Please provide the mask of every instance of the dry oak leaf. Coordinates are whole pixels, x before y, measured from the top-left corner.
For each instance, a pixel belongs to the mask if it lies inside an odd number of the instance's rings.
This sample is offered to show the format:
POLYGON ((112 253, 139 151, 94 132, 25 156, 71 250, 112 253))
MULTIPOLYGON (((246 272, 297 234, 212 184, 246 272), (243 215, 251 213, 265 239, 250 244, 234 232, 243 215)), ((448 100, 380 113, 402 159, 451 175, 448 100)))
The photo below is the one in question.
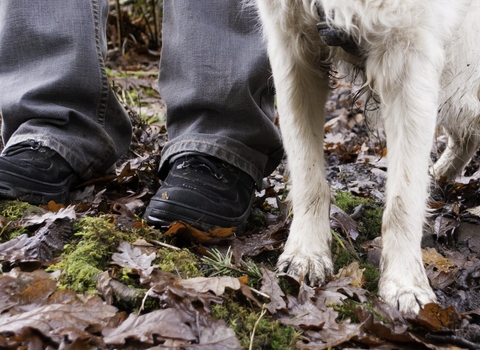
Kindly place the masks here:
POLYGON ((455 264, 446 258, 444 257, 435 250, 435 248, 429 248, 425 249, 422 249, 422 255, 423 263, 427 265, 435 264, 435 268, 439 271, 446 272, 447 274, 450 270, 450 269, 455 267, 455 264))
POLYGON ((198 277, 186 279, 179 280, 176 282, 186 288, 192 289, 200 293, 205 293, 209 291, 213 292, 215 295, 220 296, 225 292, 225 288, 229 288, 235 290, 240 289, 241 284, 239 279, 233 277, 227 276, 221 276, 217 277, 198 277))
POLYGON ((433 331, 440 330, 447 328, 453 328, 460 323, 460 317, 453 306, 450 306, 444 309, 439 305, 435 303, 430 303, 425 305, 423 309, 420 310, 418 315, 415 319, 411 321, 433 331))
POLYGON ((182 236, 187 238, 194 242, 199 243, 205 243, 210 242, 215 239, 228 237, 234 234, 236 227, 226 228, 218 228, 207 233, 195 228, 190 225, 180 221, 175 221, 170 224, 168 229, 165 233, 165 235, 170 235, 174 234, 182 236))
POLYGON ((275 314, 279 310, 286 309, 286 304, 284 300, 285 295, 281 289, 279 285, 278 280, 276 273, 264 268, 261 268, 262 276, 262 285, 260 291, 268 295, 271 301, 264 306, 271 314, 275 314))
POLYGON ((303 329, 310 329, 319 330, 325 327, 329 327, 337 323, 335 321, 339 313, 330 308, 328 308, 324 311, 319 310, 317 306, 313 302, 309 300, 301 304, 295 297, 288 295, 288 305, 289 317, 284 317, 277 320, 282 324, 295 327, 300 327, 303 329))
POLYGON ((118 249, 121 253, 114 253, 112 256, 112 262, 126 268, 139 270, 148 275, 153 271, 154 267, 150 266, 156 257, 156 253, 152 253, 148 255, 144 254, 141 249, 136 247, 132 248, 130 244, 126 242, 121 242, 118 249))
POLYGON ((311 339, 309 343, 297 342, 296 344, 296 348, 301 349, 315 350, 324 349, 331 349, 336 346, 340 345, 356 338, 361 332, 362 324, 352 324, 347 320, 342 323, 338 323, 329 327, 325 327, 321 330, 317 332, 315 331, 307 331, 305 334, 311 339))
MULTIPOLYGON (((107 325, 110 319, 115 316, 117 310, 115 307, 107 305, 98 297, 90 297, 83 302, 78 301, 67 304, 55 304, 47 305, 35 308, 27 312, 12 315, 8 312, 0 315, 0 333, 5 334, 19 334, 25 327, 36 329, 47 337, 55 338, 53 335, 57 332, 59 328, 75 328, 81 330, 100 330, 107 325)), ((54 341, 59 342, 61 337, 54 341)))
POLYGON ((197 339, 191 328, 185 323, 181 313, 175 309, 169 308, 170 309, 157 310, 140 316, 133 313, 117 328, 107 328, 103 330, 104 342, 108 345, 124 345, 128 338, 143 343, 150 344, 154 344, 159 340, 173 339, 177 340, 183 340, 185 345, 197 339))
POLYGON ((365 281, 365 277, 364 277, 363 273, 366 269, 360 269, 359 264, 359 263, 355 261, 346 267, 341 268, 338 272, 334 277, 338 279, 344 277, 351 277, 352 279, 353 280, 349 283, 355 287, 360 288, 364 285, 365 281))

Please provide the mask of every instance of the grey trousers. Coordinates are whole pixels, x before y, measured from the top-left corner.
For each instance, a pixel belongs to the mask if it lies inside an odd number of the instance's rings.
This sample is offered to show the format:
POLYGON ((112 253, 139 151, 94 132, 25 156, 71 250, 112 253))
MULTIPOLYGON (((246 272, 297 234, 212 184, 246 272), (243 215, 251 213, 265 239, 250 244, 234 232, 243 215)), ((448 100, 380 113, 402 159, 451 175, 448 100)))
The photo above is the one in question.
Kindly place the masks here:
MULTIPOLYGON (((127 115, 109 89, 104 64, 106 49, 105 26, 108 9, 108 0, 0 0, 0 108, 2 115, 2 134, 6 147, 30 139, 34 139, 55 150, 66 159, 75 171, 84 178, 99 175, 111 166, 128 147, 132 134, 127 115)), ((169 158, 184 152, 199 152, 215 156, 247 172, 260 184, 263 176, 269 174, 278 163, 283 153, 280 136, 273 122, 273 91, 264 47, 254 14, 248 9, 241 11, 240 0, 164 0, 163 48, 159 84, 161 93, 167 104, 167 126, 170 140, 163 152, 161 168, 167 171, 169 158)))
POLYGON ((160 93, 167 103, 167 128, 170 140, 164 148, 161 169, 168 169, 168 159, 179 153, 193 151, 200 152, 217 157, 249 173, 260 187, 262 178, 272 172, 278 164, 283 154, 280 134, 274 124, 274 93, 266 50, 254 11, 250 8, 242 9, 240 0, 164 0, 163 50, 161 62, 159 82, 160 93))
POLYGON ((29 139, 33 139, 58 152, 70 164, 77 174, 86 179, 103 174, 128 148, 131 138, 131 126, 127 114, 110 90, 104 66, 106 47, 105 25, 108 12, 108 0, 0 0, 0 109, 2 116, 2 135, 6 148, 29 139))

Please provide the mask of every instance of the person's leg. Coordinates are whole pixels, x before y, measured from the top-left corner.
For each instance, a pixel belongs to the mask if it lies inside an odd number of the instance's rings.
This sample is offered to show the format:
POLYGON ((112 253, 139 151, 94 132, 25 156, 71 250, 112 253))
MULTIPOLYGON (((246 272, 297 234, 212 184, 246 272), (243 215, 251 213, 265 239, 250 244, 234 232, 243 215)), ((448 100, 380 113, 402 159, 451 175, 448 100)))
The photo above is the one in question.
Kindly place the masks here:
POLYGON ((83 1, 71 0, 34 2, 23 0, 2 0, 0 5, 0 108, 2 115, 2 132, 5 148, 0 158, 0 196, 17 197, 34 202, 43 202, 52 199, 63 201, 68 200, 68 187, 72 177, 87 179, 104 173, 128 147, 131 137, 131 128, 128 116, 109 88, 104 65, 106 50, 105 24, 108 13, 108 0, 93 0, 83 1))
POLYGON ((209 0, 165 0, 164 8, 163 44, 159 83, 160 92, 167 104, 167 128, 170 140, 163 151, 160 176, 164 177, 169 174, 160 190, 152 200, 146 213, 147 222, 160 226, 174 220, 182 220, 209 229, 215 226, 235 226, 244 222, 248 213, 255 184, 261 188, 262 178, 270 173, 278 164, 283 154, 280 134, 274 124, 273 89, 266 50, 253 8, 242 8, 241 1, 209 0), (202 154, 214 162, 214 168, 203 159, 198 160, 195 154, 202 154), (181 157, 189 152, 194 159, 181 157), (214 179, 221 176, 223 181, 214 179))

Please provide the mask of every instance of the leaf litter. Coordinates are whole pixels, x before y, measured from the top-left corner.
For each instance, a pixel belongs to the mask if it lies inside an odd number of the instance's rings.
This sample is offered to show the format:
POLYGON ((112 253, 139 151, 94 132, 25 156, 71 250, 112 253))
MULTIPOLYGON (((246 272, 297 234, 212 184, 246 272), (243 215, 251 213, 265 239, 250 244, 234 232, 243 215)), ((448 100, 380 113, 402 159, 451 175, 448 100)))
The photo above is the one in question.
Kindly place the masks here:
MULTIPOLYGON (((478 154, 458 182, 434 184, 431 191, 431 212, 423 243, 423 258, 428 277, 438 298, 438 304, 427 304, 417 317, 404 316, 376 296, 379 256, 381 250, 380 221, 388 158, 383 139, 370 134, 364 119, 362 100, 352 105, 351 98, 357 88, 338 81, 328 104, 325 143, 328 180, 332 188, 331 226, 334 234, 335 272, 323 286, 312 288, 276 271, 274 265, 286 238, 291 219, 287 203, 288 179, 283 162, 272 175, 264 179, 264 190, 257 194, 245 234, 236 237, 234 228, 205 233, 177 221, 164 232, 148 227, 140 218, 149 200, 160 186, 156 176, 161 150, 167 138, 164 122, 151 119, 152 111, 140 116, 128 98, 127 90, 142 90, 139 98, 150 96, 141 89, 156 87, 150 69, 157 64, 145 55, 136 69, 129 60, 129 69, 145 70, 145 74, 117 77, 116 87, 130 111, 134 132, 131 148, 118 163, 115 173, 83 184, 72 194, 72 206, 66 208, 55 203, 36 208, 13 201, 0 202, 0 349, 174 349, 471 349, 480 348, 480 242, 478 209, 479 205, 478 154)), ((440 134, 431 152, 434 159, 446 145, 440 134)), ((119 72, 125 60, 112 55, 111 67, 119 72)))

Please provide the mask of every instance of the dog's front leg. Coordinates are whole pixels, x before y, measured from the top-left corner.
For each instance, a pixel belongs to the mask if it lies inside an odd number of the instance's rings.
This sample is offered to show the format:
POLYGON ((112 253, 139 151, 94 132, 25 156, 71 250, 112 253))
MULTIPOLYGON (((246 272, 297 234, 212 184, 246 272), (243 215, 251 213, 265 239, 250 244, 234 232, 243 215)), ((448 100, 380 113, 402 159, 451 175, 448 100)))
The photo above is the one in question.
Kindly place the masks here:
POLYGON ((256 0, 268 43, 268 49, 277 95, 277 103, 284 144, 288 158, 290 178, 292 184, 290 195, 293 206, 293 220, 283 254, 279 257, 278 268, 301 280, 305 279, 312 284, 321 284, 333 268, 330 249, 331 239, 329 219, 330 192, 325 177, 323 152, 324 120, 324 112, 327 95, 329 91, 328 80, 328 69, 320 69, 322 49, 315 25, 317 20, 311 16, 311 23, 305 23, 303 9, 292 2, 289 9, 276 0, 256 0))
POLYGON ((419 30, 415 33, 402 33, 406 38, 404 43, 401 37, 392 37, 389 42, 396 42, 386 51, 380 45, 378 54, 373 50, 367 62, 367 73, 380 96, 382 113, 384 118, 388 152, 388 174, 385 209, 383 219, 382 234, 383 248, 381 262, 381 276, 379 286, 379 293, 383 299, 405 313, 416 312, 425 304, 436 300, 425 273, 422 260, 421 247, 422 230, 426 214, 426 204, 429 182, 428 168, 430 151, 435 129, 437 111, 440 75, 443 62, 443 45, 435 35, 427 31, 419 30), (409 40, 413 37, 419 41, 409 40))
POLYGON ((273 68, 277 89, 277 101, 281 128, 288 161, 291 184, 290 198, 293 206, 293 218, 288 239, 285 245, 284 250, 278 261, 278 268, 301 280, 305 279, 311 285, 318 285, 324 282, 326 276, 332 273, 333 267, 331 256, 331 235, 329 222, 330 190, 325 178, 323 150, 324 124, 324 115, 325 103, 329 89, 327 73, 322 76, 315 74, 312 78, 312 71, 303 70, 300 66, 305 62, 275 62, 285 60, 284 56, 282 60, 272 59, 273 68))

